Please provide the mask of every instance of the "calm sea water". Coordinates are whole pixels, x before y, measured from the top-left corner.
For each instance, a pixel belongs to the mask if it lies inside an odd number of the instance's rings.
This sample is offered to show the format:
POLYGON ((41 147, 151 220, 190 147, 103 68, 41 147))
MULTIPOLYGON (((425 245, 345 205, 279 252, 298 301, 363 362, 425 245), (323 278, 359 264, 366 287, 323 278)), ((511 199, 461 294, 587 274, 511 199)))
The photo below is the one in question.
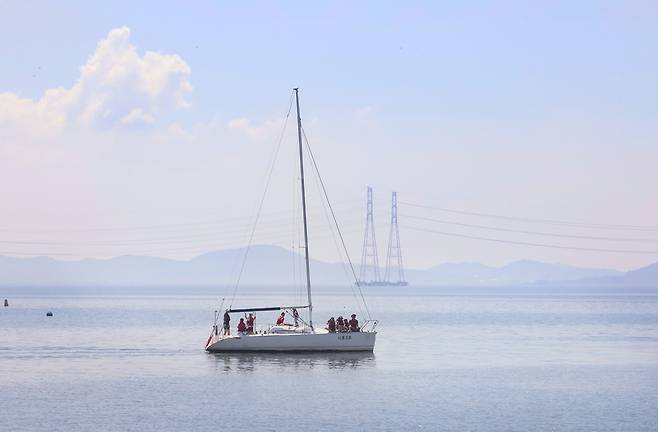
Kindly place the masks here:
MULTIPOLYGON (((375 354, 219 355, 202 351, 218 301, 212 289, 1 289, 0 297, 9 297, 10 308, 0 308, 0 431, 111 431, 326 430, 563 431, 658 431, 658 290, 618 289, 448 289, 394 288, 378 289, 368 295, 370 312, 381 320, 375 354)), ((315 322, 356 310, 350 290, 317 289, 315 322)), ((265 306, 282 303, 278 287, 240 296, 233 305, 265 306)), ((274 319, 274 314, 259 313, 260 324, 274 319)))

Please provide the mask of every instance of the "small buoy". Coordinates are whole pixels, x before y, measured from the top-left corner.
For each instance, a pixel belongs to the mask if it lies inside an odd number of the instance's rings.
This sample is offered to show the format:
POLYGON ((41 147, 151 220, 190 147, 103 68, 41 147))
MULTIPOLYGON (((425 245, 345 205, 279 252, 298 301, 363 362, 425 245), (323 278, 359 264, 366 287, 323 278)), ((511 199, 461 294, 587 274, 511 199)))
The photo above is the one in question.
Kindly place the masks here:
POLYGON ((8 307, 9 305, 8 299, 4 299, 4 307, 8 307))
POLYGON ((49 312, 46 313, 47 318, 48 317, 52 317, 53 315, 53 313, 49 311, 49 312))

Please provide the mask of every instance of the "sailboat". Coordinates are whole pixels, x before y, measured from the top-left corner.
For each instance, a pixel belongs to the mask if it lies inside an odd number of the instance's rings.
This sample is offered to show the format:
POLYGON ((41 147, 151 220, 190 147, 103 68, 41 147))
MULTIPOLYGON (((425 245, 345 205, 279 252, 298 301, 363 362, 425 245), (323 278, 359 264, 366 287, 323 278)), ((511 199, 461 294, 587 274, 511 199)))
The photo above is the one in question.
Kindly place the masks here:
POLYGON ((305 269, 307 296, 307 305, 237 308, 230 307, 224 311, 225 315, 271 311, 281 311, 282 315, 289 314, 295 318, 295 325, 276 324, 263 331, 245 331, 232 334, 219 328, 217 323, 219 314, 215 312, 215 322, 205 348, 209 352, 364 352, 373 352, 377 333, 376 329, 378 321, 374 320, 366 320, 357 331, 342 332, 318 327, 313 324, 313 315, 312 290, 309 261, 308 232, 302 136, 302 128, 299 99, 299 91, 296 87, 294 91, 296 105, 300 176, 305 258, 305 269), (299 318, 298 309, 308 309, 308 323, 299 318))

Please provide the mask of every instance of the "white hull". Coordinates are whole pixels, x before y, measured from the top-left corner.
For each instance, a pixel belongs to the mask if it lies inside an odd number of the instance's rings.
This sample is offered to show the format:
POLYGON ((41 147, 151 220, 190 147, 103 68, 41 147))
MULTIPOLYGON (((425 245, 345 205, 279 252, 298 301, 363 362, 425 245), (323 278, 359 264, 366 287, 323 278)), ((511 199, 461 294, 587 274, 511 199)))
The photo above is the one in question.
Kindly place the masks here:
POLYGON ((331 333, 319 331, 314 333, 295 333, 279 334, 275 333, 228 336, 213 336, 206 349, 210 352, 340 352, 373 352, 377 332, 361 332, 331 333))

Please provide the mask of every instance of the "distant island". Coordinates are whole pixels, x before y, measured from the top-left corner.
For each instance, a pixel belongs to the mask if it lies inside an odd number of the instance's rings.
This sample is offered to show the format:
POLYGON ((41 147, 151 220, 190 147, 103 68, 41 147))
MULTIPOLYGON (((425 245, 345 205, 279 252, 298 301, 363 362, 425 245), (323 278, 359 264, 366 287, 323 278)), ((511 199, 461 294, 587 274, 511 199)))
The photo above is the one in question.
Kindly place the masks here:
MULTIPOLYGON (((20 258, 0 256, 0 286, 132 286, 181 285, 227 285, 235 282, 235 268, 244 253, 243 247, 206 253, 186 261, 144 256, 123 256, 106 259, 85 259, 77 261, 62 261, 47 257, 20 258)), ((658 286, 658 263, 626 273, 608 269, 586 268, 524 260, 515 262, 499 267, 494 267, 474 262, 441 264, 427 269, 408 269, 405 274, 411 286, 491 286, 533 284, 658 286)), ((279 246, 259 245, 252 247, 242 279, 243 284, 260 285, 285 285, 293 283, 291 267, 293 252, 279 246)), ((311 260, 312 281, 318 285, 345 285, 353 282, 346 279, 344 264, 311 260)))

